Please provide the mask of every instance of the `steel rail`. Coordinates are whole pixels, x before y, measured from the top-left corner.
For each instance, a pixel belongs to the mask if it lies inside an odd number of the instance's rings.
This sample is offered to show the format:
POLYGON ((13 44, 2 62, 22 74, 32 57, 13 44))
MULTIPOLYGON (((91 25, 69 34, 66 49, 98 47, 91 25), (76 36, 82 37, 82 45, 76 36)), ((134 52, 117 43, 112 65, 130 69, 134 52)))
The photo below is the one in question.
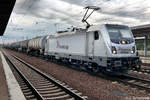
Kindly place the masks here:
POLYGON ((14 63, 12 63, 12 62, 7 55, 3 52, 8 61, 9 61, 18 73, 21 77, 23 80, 28 86, 32 91, 38 100, 45 100, 42 96, 37 90, 37 89, 34 88, 34 87, 24 74, 22 74, 22 72, 18 69, 14 63))
POLYGON ((149 92, 150 92, 150 80, 143 79, 130 75, 125 75, 127 74, 123 75, 123 77, 126 79, 122 79, 120 78, 117 80, 123 83, 123 84, 130 85, 134 87, 136 87, 140 89, 145 90, 149 92), (140 82, 143 84, 138 85, 140 84, 136 84, 136 82, 140 82), (133 82, 129 82, 130 80, 133 81, 133 82), (127 82, 127 80, 128 80, 128 81, 127 82), (146 84, 146 85, 145 86, 145 84, 146 84), (135 81, 135 82, 134 82, 134 81, 135 81))

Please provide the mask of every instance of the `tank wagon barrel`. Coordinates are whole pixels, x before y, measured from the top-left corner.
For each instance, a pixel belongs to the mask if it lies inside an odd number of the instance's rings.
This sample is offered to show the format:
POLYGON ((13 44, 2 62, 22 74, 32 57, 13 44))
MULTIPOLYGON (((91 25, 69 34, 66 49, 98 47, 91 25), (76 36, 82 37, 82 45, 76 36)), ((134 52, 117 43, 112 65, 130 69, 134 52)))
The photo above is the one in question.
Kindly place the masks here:
POLYGON ((25 41, 20 41, 20 47, 21 51, 26 52, 28 48, 28 44, 29 40, 23 40, 25 41))
POLYGON ((41 37, 34 38, 30 40, 29 39, 28 46, 28 51, 29 53, 33 52, 41 54, 44 54, 45 47, 46 37, 48 36, 43 36, 41 37))
POLYGON ((18 50, 20 46, 20 42, 15 42, 10 45, 11 47, 11 49, 18 50))

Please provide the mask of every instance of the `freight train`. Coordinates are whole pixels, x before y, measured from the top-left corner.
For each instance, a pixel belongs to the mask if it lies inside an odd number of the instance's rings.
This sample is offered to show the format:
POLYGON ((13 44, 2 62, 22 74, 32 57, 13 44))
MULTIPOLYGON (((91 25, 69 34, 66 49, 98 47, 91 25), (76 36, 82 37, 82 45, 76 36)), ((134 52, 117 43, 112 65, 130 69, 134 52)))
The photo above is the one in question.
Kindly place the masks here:
MULTIPOLYGON (((91 71, 95 73, 99 73, 101 72, 110 74, 121 75, 128 72, 131 69, 140 67, 140 60, 138 56, 137 57, 137 52, 134 38, 130 28, 128 26, 124 25, 109 24, 95 25, 89 25, 86 18, 81 21, 88 23, 87 27, 87 28, 84 29, 80 28, 74 28, 70 31, 64 32, 57 34, 34 38, 32 39, 14 43, 11 45, 13 49, 17 49, 24 52, 31 54, 42 55, 47 58, 50 59, 54 59, 58 61, 61 61, 76 64, 79 66, 91 71)), ((93 11, 98 8, 93 7, 93 11)), ((87 7, 88 10, 91 7, 87 7)))
POLYGON ((98 25, 92 26, 87 29, 80 29, 82 28, 77 29, 77 28, 70 31, 59 34, 51 35, 40 37, 35 38, 28 40, 12 43, 11 48, 25 52, 31 54, 43 55, 49 59, 55 59, 61 61, 66 61, 69 63, 75 63, 80 66, 84 67, 89 70, 91 70, 96 73, 102 72, 107 73, 111 73, 120 75, 126 73, 131 69, 134 68, 138 68, 140 65, 139 61, 140 62, 139 58, 136 54, 136 47, 134 38, 132 33, 129 27, 124 25, 104 24, 102 25, 98 25))

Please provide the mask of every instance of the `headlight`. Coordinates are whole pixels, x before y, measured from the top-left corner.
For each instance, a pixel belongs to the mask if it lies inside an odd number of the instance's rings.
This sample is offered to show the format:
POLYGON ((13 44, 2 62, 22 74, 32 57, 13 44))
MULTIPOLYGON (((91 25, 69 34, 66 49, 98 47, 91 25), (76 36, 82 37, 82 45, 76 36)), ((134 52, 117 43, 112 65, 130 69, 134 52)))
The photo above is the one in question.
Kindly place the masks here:
POLYGON ((115 46, 112 46, 112 52, 113 54, 117 54, 117 50, 116 50, 115 46))
POLYGON ((130 51, 132 55, 134 52, 132 49, 131 51, 130 51))
POLYGON ((126 44, 126 41, 124 40, 121 41, 122 44, 126 44))
POLYGON ((133 46, 131 52, 130 50, 131 54, 133 54, 135 53, 135 46, 133 46))

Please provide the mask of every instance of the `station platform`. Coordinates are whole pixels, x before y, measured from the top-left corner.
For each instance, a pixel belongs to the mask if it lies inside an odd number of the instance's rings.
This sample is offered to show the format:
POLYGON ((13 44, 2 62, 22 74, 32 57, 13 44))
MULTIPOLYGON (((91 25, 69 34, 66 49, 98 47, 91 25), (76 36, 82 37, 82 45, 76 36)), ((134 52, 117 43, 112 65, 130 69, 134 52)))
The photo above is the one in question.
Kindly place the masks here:
POLYGON ((1 71, 4 71, 1 73, 0 74, 1 75, 3 76, 0 78, 0 83, 2 83, 1 87, 0 88, 0 94, 1 100, 26 100, 26 99, 23 94, 21 89, 17 81, 10 68, 7 62, 6 61, 4 56, 0 50, 0 64, 1 62, 0 67, 1 71))
POLYGON ((150 64, 150 57, 142 57, 141 55, 140 59, 141 59, 143 64, 150 64))

